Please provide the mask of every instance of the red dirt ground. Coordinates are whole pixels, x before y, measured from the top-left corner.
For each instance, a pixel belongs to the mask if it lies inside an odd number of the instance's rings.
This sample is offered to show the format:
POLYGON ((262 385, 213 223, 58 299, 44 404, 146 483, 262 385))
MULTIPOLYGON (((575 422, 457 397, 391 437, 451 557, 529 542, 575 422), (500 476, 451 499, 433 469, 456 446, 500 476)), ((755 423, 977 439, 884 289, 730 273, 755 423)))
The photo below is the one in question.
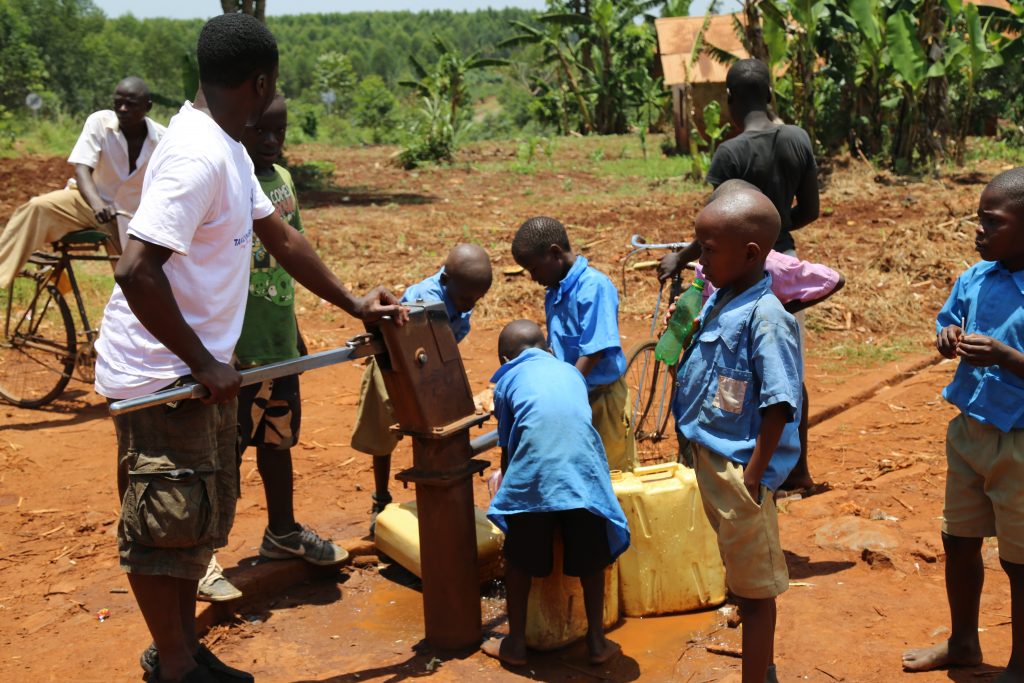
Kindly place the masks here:
MULTIPOLYGON (((993 545, 985 546, 989 575, 981 608, 987 665, 971 671, 906 675, 898 667, 902 649, 944 638, 946 615, 938 525, 944 482, 943 427, 954 412, 938 395, 955 366, 948 362, 926 369, 812 429, 812 472, 836 486, 830 493, 785 503, 780 524, 794 586, 780 599, 777 656, 781 680, 823 681, 976 680, 1009 655, 1008 592, 993 545), (876 552, 865 554, 838 538, 855 530, 868 538, 876 552)), ((150 640, 116 560, 115 440, 104 406, 89 387, 73 381, 63 399, 46 410, 28 411, 0 405, 0 680, 138 680, 137 656, 150 640), (97 621, 99 609, 110 609, 110 619, 97 621)), ((511 265, 506 244, 519 221, 538 212, 567 217, 574 239, 605 272, 616 272, 631 231, 661 240, 684 238, 700 197, 670 183, 605 177, 577 168, 589 142, 564 150, 566 167, 520 175, 482 164, 504 153, 492 145, 470 150, 474 164, 409 174, 386 165, 387 151, 302 148, 296 156, 336 160, 340 190, 304 197, 303 218, 311 237, 355 290, 380 282, 398 288, 432 272, 451 243, 472 237, 491 250, 498 269, 511 265)), ((436 680, 653 681, 707 682, 723 680, 738 670, 738 660, 708 653, 706 643, 738 644, 738 632, 721 627, 717 614, 630 620, 611 634, 624 645, 624 657, 603 670, 589 668, 578 646, 539 657, 524 671, 510 673, 480 654, 441 661, 421 647, 420 593, 396 581, 403 573, 369 564, 344 569, 338 578, 292 588, 212 631, 207 640, 225 660, 252 670, 263 681, 396 681, 432 675, 436 680)), ((851 282, 849 290, 810 315, 808 381, 814 406, 837 400, 929 355, 930 321, 957 273, 972 260, 967 235, 953 219, 970 214, 981 187, 945 179, 906 186, 877 183, 864 168, 839 170, 822 202, 830 213, 800 235, 802 254, 842 268, 851 282)), ((369 461, 348 446, 361 369, 349 364, 304 375, 303 441, 295 451, 297 517, 335 539, 349 539, 366 532, 371 481, 369 461)), ((520 316, 540 317, 540 289, 520 277, 500 277, 478 312, 475 330, 461 348, 474 389, 482 388, 496 365, 495 339, 503 321, 520 316)), ((0 160, 0 217, 35 192, 62 186, 68 170, 60 159, 0 160)), ((252 452, 243 462, 243 493, 231 545, 220 554, 226 568, 255 555, 266 512, 252 452)), ((314 350, 339 345, 360 328, 307 297, 301 300, 300 320, 314 350)), ((647 273, 630 273, 622 325, 625 347, 645 337, 654 290, 647 273)), ((500 632, 502 601, 496 596, 485 600, 485 621, 500 632)), ((409 465, 409 446, 403 442, 396 454, 395 470, 409 465)), ((486 489, 476 481, 477 505, 486 506, 486 489)), ((398 487, 399 500, 414 495, 398 487)))

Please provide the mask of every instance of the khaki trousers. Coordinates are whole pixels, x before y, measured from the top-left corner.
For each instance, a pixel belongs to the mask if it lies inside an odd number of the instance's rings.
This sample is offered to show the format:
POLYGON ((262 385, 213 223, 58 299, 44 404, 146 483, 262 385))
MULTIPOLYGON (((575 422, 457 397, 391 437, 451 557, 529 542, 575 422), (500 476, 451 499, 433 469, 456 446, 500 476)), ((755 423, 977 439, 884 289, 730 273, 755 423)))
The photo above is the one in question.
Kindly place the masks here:
POLYGON ((101 226, 97 221, 93 210, 76 189, 62 189, 32 198, 14 212, 0 236, 0 288, 7 288, 35 250, 41 250, 51 243, 58 240, 69 232, 89 228, 100 230, 112 236, 113 242, 108 249, 108 253, 120 253, 119 237, 116 220, 101 226))
POLYGON ((592 390, 589 397, 592 410, 592 424, 601 437, 605 450, 610 470, 631 471, 638 465, 635 450, 635 440, 631 423, 629 408, 631 404, 629 388, 623 376, 615 381, 592 390))

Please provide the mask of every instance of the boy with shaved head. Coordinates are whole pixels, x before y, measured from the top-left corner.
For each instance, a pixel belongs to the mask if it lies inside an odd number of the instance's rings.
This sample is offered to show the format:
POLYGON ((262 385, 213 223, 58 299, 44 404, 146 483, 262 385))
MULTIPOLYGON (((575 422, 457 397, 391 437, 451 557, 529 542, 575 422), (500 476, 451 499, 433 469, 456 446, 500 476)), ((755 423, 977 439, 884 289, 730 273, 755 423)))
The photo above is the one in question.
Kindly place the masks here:
MULTIPOLYGON (((445 304, 453 334, 458 343, 470 333, 470 320, 473 308, 489 289, 492 282, 492 270, 489 254, 479 245, 462 243, 452 247, 442 268, 432 276, 407 288, 400 299, 403 304, 424 301, 440 301, 445 304)), ((399 440, 389 428, 397 423, 383 379, 375 360, 371 359, 363 376, 357 413, 351 444, 354 449, 372 456, 375 488, 372 498, 370 534, 374 534, 376 517, 392 499, 389 490, 391 455, 399 440)))
POLYGON ((521 320, 508 324, 499 335, 499 357, 503 364, 491 379, 496 383, 494 394, 503 480, 489 507, 488 517, 505 532, 506 581, 509 636, 485 642, 483 651, 510 666, 526 665, 526 616, 532 577, 548 576, 553 568, 554 531, 559 530, 564 546, 563 568, 565 575, 580 577, 588 626, 586 640, 591 665, 604 664, 620 652, 619 646, 605 638, 603 625, 604 571, 629 545, 629 529, 612 489, 601 438, 592 425, 586 381, 579 370, 549 353, 543 331, 532 321, 521 320))
POLYGON ((778 236, 781 218, 769 199, 759 192, 741 189, 712 201, 698 215, 696 225, 704 277, 718 288, 703 309, 693 340, 682 361, 674 410, 677 426, 693 447, 695 469, 705 511, 717 535, 730 592, 738 599, 743 620, 743 683, 776 682, 773 658, 776 613, 775 598, 788 588, 788 572, 780 543, 773 494, 796 464, 800 451, 798 428, 802 399, 802 365, 798 325, 771 291, 771 275, 765 272, 765 260, 778 236))
POLYGON ((959 276, 936 322, 938 352, 948 358, 961 360, 955 375, 942 396, 961 411, 950 423, 946 435, 947 479, 941 531, 946 558, 945 580, 952 624, 950 638, 936 645, 904 653, 903 669, 917 671, 981 664, 983 660, 979 637, 979 613, 985 570, 982 553, 984 537, 997 537, 1000 563, 1010 582, 1012 651, 1006 669, 994 679, 998 683, 1019 683, 1024 680, 1024 489, 1024 168, 1016 168, 996 176, 981 193, 974 246, 983 260, 959 276))
POLYGON ((152 106, 149 88, 141 78, 130 76, 118 82, 113 95, 113 109, 97 111, 89 116, 68 160, 75 168, 75 179, 69 180, 66 188, 35 197, 17 209, 0 235, 0 288, 6 288, 33 252, 75 230, 91 228, 109 233, 108 253, 118 254, 126 237, 128 218, 116 212, 135 213, 139 204, 144 176, 150 157, 166 128, 146 116, 152 106))

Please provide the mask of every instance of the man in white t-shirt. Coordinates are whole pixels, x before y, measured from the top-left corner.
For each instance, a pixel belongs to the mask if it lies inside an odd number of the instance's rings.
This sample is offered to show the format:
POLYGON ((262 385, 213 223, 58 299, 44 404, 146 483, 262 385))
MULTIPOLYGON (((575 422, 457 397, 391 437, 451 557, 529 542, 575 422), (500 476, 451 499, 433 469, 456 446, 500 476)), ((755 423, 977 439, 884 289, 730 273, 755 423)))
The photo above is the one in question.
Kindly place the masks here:
POLYGON ((68 160, 75 168, 75 178, 69 180, 66 188, 35 197, 14 212, 0 236, 0 288, 7 288, 33 252, 75 230, 93 228, 109 233, 108 253, 120 254, 129 220, 116 212, 134 213, 138 206, 147 164, 166 128, 145 116, 152 106, 148 85, 139 77, 127 77, 117 84, 113 99, 114 110, 100 110, 89 116, 68 160))
POLYGON ((115 273, 117 284, 106 308, 97 347, 96 390, 109 399, 133 398, 169 386, 188 374, 210 391, 208 399, 146 409, 114 417, 118 441, 118 485, 123 500, 117 535, 120 559, 159 655, 149 681, 251 681, 253 676, 223 664, 196 640, 194 613, 198 580, 205 574, 214 548, 226 544, 239 492, 236 399, 242 377, 229 362, 241 329, 247 297, 253 232, 283 267, 313 293, 365 321, 391 314, 401 324, 408 315, 393 296, 380 288, 361 298, 351 295, 321 261, 303 235, 282 221, 255 178, 253 165, 240 141, 244 128, 255 124, 274 96, 278 70, 278 50, 273 35, 262 23, 242 13, 212 18, 201 30, 197 48, 201 87, 194 104, 186 103, 172 120, 146 174, 141 203, 128 228, 128 239, 115 273))

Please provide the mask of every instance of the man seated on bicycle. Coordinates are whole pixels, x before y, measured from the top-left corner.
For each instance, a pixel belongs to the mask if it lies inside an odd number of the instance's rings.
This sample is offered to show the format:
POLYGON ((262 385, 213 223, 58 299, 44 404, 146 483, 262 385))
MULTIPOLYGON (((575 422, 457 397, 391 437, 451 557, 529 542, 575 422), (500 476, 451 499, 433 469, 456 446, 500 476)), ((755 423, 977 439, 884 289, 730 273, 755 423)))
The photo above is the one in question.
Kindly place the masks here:
POLYGON ((108 253, 119 254, 129 218, 116 212, 134 213, 138 208, 147 162, 166 128, 146 116, 152 106, 148 85, 139 77, 129 76, 118 83, 114 92, 113 109, 97 111, 89 116, 68 161, 75 166, 75 176, 65 188, 34 197, 15 211, 0 236, 0 288, 7 288, 33 252, 75 230, 93 228, 107 232, 111 238, 107 245, 108 253))

